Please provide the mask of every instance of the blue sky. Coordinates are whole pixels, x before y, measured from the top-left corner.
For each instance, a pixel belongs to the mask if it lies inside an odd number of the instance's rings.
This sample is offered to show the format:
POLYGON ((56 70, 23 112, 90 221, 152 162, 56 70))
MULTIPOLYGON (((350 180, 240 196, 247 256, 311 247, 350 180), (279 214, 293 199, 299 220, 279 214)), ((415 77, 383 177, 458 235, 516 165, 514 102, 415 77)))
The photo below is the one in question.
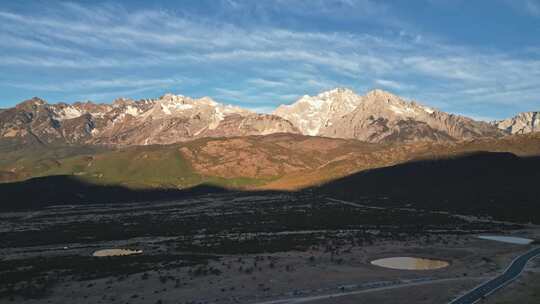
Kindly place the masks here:
POLYGON ((276 0, 254 1, 226 0, 162 1, 70 1, 18 1, 3 1, 0 10, 0 107, 8 107, 33 96, 39 96, 51 102, 89 100, 108 103, 118 97, 153 98, 168 92, 196 97, 209 96, 219 101, 268 112, 279 104, 290 103, 305 93, 311 95, 336 87, 348 87, 362 94, 373 88, 380 88, 449 112, 464 114, 480 119, 495 119, 511 116, 518 112, 540 110, 540 0, 417 0, 376 1, 372 0, 276 0))

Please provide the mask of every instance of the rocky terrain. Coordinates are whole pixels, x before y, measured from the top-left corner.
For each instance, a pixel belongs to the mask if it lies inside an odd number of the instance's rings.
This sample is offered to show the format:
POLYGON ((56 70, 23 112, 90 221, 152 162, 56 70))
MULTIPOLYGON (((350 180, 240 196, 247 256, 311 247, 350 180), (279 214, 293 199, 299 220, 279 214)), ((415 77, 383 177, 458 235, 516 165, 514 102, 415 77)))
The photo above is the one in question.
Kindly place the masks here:
POLYGON ((373 143, 430 141, 446 142, 484 138, 496 138, 510 134, 536 132, 540 123, 540 116, 537 112, 523 113, 511 119, 490 123, 476 121, 469 118, 440 111, 380 90, 374 90, 361 97, 349 89, 338 88, 313 96, 304 96, 293 104, 280 106, 271 114, 260 114, 234 106, 221 104, 207 97, 196 99, 179 95, 168 94, 156 99, 135 100, 120 98, 109 104, 98 104, 90 102, 68 104, 64 103, 50 104, 39 98, 27 100, 11 108, 0 111, 0 138, 10 138, 23 139, 27 142, 81 144, 93 144, 127 146, 136 145, 169 144, 207 137, 228 137, 288 133, 359 140, 373 143))
POLYGON ((401 290, 415 296, 409 303, 448 303, 452 298, 502 269, 517 255, 528 247, 476 239, 476 234, 501 233, 523 235, 533 238, 538 235, 538 228, 525 230, 525 225, 466 218, 451 213, 405 208, 384 208, 385 204, 401 203, 397 201, 365 198, 354 204, 311 193, 242 193, 234 192, 199 195, 170 200, 123 204, 117 201, 99 204, 95 201, 43 208, 3 213, 0 223, 0 254, 0 303, 74 303, 117 303, 284 303, 284 299, 290 299, 289 303, 311 302, 306 297, 322 297, 323 303, 361 303, 368 297, 371 303, 395 303, 394 292, 401 290), (417 271, 389 269, 372 265, 374 259, 404 255, 449 261, 449 268, 417 271), (141 253, 127 256, 96 257, 95 253, 110 249, 127 249, 141 253), (363 292, 352 299, 344 297, 350 292, 363 292), (384 286, 400 288, 395 290, 376 290, 384 286))
POLYGON ((167 94, 157 99, 143 100, 118 99, 113 104, 75 103, 71 105, 62 103, 50 104, 39 98, 30 99, 0 113, 0 136, 4 138, 19 138, 42 143, 72 143, 128 145, 169 144, 204 137, 222 137, 256 135, 262 135, 279 132, 298 133, 297 129, 289 122, 276 116, 259 114, 233 106, 220 104, 209 98, 194 99, 178 95, 167 94))
POLYGON ((112 105, 91 103, 49 104, 37 97, 0 112, 0 193, 6 198, 0 205, 0 254, 0 303, 71 303, 74 297, 81 303, 171 303, 181 301, 187 303, 262 303, 290 298, 302 302, 315 297, 325 303, 348 303, 373 298, 372 302, 393 303, 402 291, 413 295, 411 302, 432 299, 443 304, 504 268, 523 248, 499 245, 476 239, 477 234, 513 233, 537 239, 539 204, 540 136, 532 115, 505 125, 479 122, 426 107, 377 89, 361 97, 348 90, 337 89, 312 97, 304 97, 291 106, 281 107, 273 114, 259 114, 233 106, 222 105, 210 99, 168 95, 152 100, 117 99, 112 105), (375 259, 406 254, 449 262, 447 269, 419 271, 387 269, 370 264, 375 259), (102 258, 94 256, 97 250, 133 250, 139 254, 102 258))
POLYGON ((540 131, 540 112, 526 112, 518 114, 516 117, 494 122, 497 127, 509 133, 514 134, 522 134, 540 131))
POLYGON ((521 156, 540 155, 540 139, 537 132, 538 113, 524 113, 512 119, 490 124, 447 113, 403 99, 386 91, 374 90, 361 97, 348 89, 335 89, 312 97, 306 95, 291 105, 281 106, 272 114, 259 114, 234 106, 220 104, 207 97, 195 99, 179 95, 167 94, 157 99, 135 100, 121 98, 108 105, 86 102, 50 104, 39 98, 34 98, 0 112, 0 181, 7 182, 52 175, 70 175, 97 184, 119 184, 134 187, 184 188, 206 183, 235 188, 299 189, 346 176, 363 170, 384 167, 420 159, 433 159, 456 156, 477 151, 508 152, 521 156))
POLYGON ((415 102, 409 102, 393 94, 380 90, 369 91, 365 96, 356 95, 353 91, 346 89, 335 89, 313 97, 305 96, 292 105, 280 107, 273 113, 289 120, 305 134, 341 138, 352 138, 370 142, 397 142, 426 140, 433 141, 441 141, 464 140, 485 137, 499 137, 505 134, 492 125, 461 116, 445 113, 429 107, 421 105, 415 102))

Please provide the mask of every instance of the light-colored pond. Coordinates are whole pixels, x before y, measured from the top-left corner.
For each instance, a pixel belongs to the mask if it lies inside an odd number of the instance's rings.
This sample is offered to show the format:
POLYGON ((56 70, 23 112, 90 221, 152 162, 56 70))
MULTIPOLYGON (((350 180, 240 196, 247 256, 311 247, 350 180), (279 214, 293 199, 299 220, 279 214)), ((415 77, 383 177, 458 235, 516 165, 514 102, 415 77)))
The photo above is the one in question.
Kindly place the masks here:
POLYGON ((142 254, 143 251, 141 250, 120 249, 119 249, 104 249, 102 250, 94 251, 93 256, 97 257, 118 256, 124 256, 136 254, 142 254))
POLYGON ((477 237, 485 240, 490 240, 508 243, 514 244, 525 245, 532 243, 534 241, 531 239, 523 238, 519 237, 505 236, 497 236, 481 235, 477 237))
POLYGON ((444 268, 449 266, 449 263, 445 261, 422 258, 410 257, 393 257, 389 258, 378 259, 373 261, 372 260, 371 264, 382 267, 394 269, 407 270, 430 270, 444 268))

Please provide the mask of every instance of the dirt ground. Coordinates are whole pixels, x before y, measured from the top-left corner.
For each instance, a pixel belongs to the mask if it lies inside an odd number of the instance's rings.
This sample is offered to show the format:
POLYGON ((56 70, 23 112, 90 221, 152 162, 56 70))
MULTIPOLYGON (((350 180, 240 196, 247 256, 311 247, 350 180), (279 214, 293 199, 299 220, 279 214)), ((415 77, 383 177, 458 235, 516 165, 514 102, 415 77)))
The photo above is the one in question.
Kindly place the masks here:
MULTIPOLYGON (((3 241, 0 245, 0 303, 182 303, 186 304, 203 303, 275 304, 296 303, 445 303, 505 269, 514 257, 528 250, 533 245, 515 245, 476 238, 479 233, 501 234, 540 239, 540 228, 474 219, 465 220, 449 215, 413 210, 399 210, 348 204, 306 196, 261 195, 257 196, 211 196, 172 203, 124 205, 112 207, 100 205, 42 210, 38 212, 4 214, 0 225, 3 241), (373 260, 388 257, 421 257, 448 261, 450 266, 441 269, 417 271, 388 269, 370 264, 373 260), (120 257, 92 257, 94 251, 109 248, 122 248, 142 250, 142 254, 120 257)), ((540 262, 535 260, 521 279, 494 295, 487 303, 533 303, 538 297, 540 262)))
POLYGON ((398 303, 415 303, 419 304, 438 303, 447 303, 450 299, 463 290, 470 289, 479 284, 480 279, 463 278, 463 280, 455 282, 436 282, 422 286, 406 287, 389 290, 365 293, 351 296, 337 297, 329 299, 310 302, 314 304, 360 304, 379 303, 383 304, 398 303))
MULTIPOLYGON (((394 286, 408 280, 428 280, 425 284, 314 301, 311 303, 401 303, 401 299, 407 296, 407 303, 445 303, 460 293, 477 285, 488 276, 492 276, 502 269, 516 255, 526 250, 526 247, 476 239, 469 236, 450 236, 442 244, 433 244, 389 242, 376 245, 356 248, 334 257, 324 251, 292 252, 259 255, 225 256, 218 260, 211 262, 210 266, 222 271, 220 275, 192 276, 193 268, 187 267, 141 273, 124 276, 77 282, 67 282, 53 288, 51 293, 46 299, 12 299, 17 303, 214 303, 260 303, 272 300, 337 293, 365 289, 361 284, 380 282, 394 286), (449 268, 429 271, 407 271, 387 269, 371 265, 369 261, 377 258, 396 255, 426 257, 442 259, 450 262, 449 268), (456 279, 450 282, 429 281, 446 278, 456 279)), ((531 267, 537 273, 528 273, 508 289, 500 293, 501 299, 487 303, 518 303, 512 301, 517 297, 530 300, 522 303, 533 303, 538 295, 538 279, 540 275, 539 264, 531 267)), ((8 303, 11 299, 2 299, 1 303, 8 303)))

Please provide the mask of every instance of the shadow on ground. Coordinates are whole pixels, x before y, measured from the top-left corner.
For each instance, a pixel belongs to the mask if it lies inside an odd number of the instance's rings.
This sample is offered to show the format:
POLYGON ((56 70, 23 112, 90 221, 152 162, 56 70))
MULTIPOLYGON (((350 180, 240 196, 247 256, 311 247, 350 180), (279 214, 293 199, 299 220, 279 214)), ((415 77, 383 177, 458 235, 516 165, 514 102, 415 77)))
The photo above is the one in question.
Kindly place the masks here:
MULTIPOLYGON (((347 200, 368 202, 373 205, 420 208, 469 214, 493 216, 498 219, 540 223, 540 157, 519 157, 510 153, 479 152, 452 158, 416 161, 383 168, 364 171, 332 181, 323 185, 300 190, 347 200)), ((150 189, 140 190, 119 186, 100 185, 87 183, 73 176, 48 176, 17 182, 0 184, 1 211, 41 208, 54 205, 93 203, 118 203, 172 200, 211 193, 224 193, 230 190, 210 185, 201 185, 188 189, 150 189)))
POLYGON ((312 190, 334 197, 353 201, 368 198, 376 199, 376 205, 396 206, 448 211, 466 214, 488 215, 501 219, 540 223, 540 157, 519 157, 510 153, 477 152, 477 153, 447 159, 425 160, 365 171, 332 181, 312 190))
POLYGON ((223 193, 229 190, 211 185, 199 185, 192 188, 184 189, 167 189, 163 188, 155 189, 134 189, 122 186, 92 184, 73 176, 63 175, 51 176, 33 178, 25 181, 0 184, 0 194, 1 200, 0 207, 0 211, 10 211, 41 208, 59 205, 73 205, 89 203, 125 203, 151 201, 159 201, 174 200, 194 196, 215 193, 223 193))

